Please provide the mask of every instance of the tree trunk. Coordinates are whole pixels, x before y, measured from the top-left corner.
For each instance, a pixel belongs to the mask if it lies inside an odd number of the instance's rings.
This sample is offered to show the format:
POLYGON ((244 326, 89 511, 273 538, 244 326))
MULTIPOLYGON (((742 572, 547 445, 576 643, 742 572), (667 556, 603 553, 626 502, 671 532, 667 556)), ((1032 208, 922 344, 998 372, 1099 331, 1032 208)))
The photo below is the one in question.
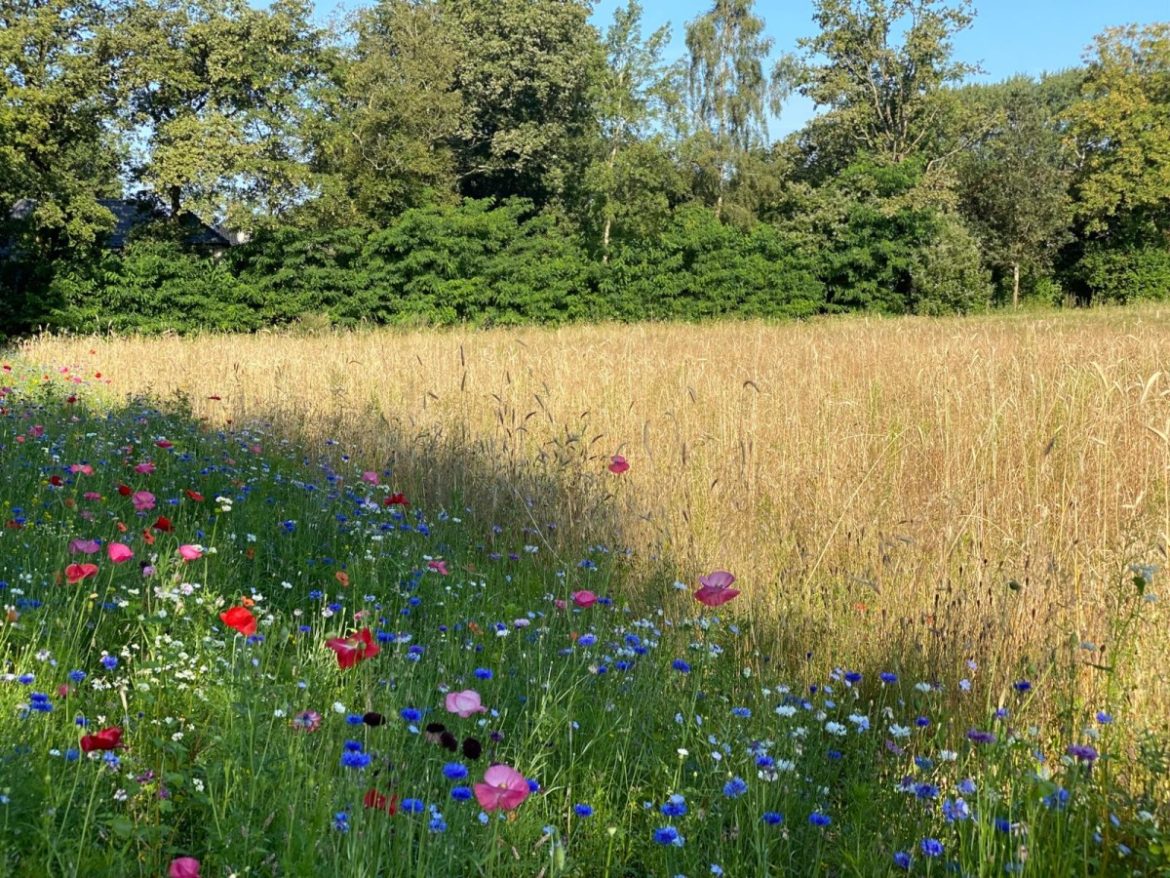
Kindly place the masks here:
POLYGON ((171 218, 176 221, 180 212, 180 201, 181 189, 178 185, 169 187, 170 206, 171 218))
POLYGON ((723 204, 723 194, 721 190, 717 197, 715 208, 716 219, 719 220, 721 219, 722 208, 723 204))
MULTIPOLYGON (((607 202, 607 211, 603 229, 602 242, 602 258, 603 264, 608 264, 609 250, 609 246, 612 224, 612 212, 609 208, 609 204, 607 202)), ((612 188, 612 175, 618 149, 618 144, 616 138, 615 140, 607 162, 610 175, 609 182, 612 188)))
POLYGON ((1013 262, 1013 287, 1012 298, 1013 308, 1019 309, 1020 272, 1020 266, 1018 262, 1013 262))

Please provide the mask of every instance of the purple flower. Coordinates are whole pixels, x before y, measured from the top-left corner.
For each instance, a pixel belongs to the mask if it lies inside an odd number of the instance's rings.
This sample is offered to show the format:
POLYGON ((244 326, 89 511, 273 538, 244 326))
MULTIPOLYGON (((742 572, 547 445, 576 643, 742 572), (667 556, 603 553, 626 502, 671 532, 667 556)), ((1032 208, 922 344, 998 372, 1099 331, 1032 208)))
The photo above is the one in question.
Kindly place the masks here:
POLYGON ((1073 744, 1068 747, 1066 752, 1071 756, 1080 761, 1090 764, 1097 759, 1099 755, 1097 750, 1093 746, 1086 744, 1073 744))
POLYGON ((967 738, 974 743, 979 744, 991 744, 995 743, 997 739, 994 733, 988 731, 984 731, 976 729, 970 729, 967 733, 967 738))

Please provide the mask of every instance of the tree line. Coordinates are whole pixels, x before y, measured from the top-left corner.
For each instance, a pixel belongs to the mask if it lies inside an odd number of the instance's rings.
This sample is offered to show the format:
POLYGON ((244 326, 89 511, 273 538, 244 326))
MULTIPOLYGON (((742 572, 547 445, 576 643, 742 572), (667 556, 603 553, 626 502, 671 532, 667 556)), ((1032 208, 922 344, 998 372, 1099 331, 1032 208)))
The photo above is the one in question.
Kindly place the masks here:
POLYGON ((721 316, 795 317, 862 309, 886 313, 964 312, 1024 301, 1119 301, 1170 294, 1170 23, 1110 28, 1096 37, 1081 66, 1049 75, 975 84, 976 66, 954 57, 953 37, 974 24, 968 0, 815 0, 816 33, 770 63, 773 45, 751 0, 720 0, 686 25, 683 58, 667 58, 670 26, 646 33, 638 0, 628 0, 605 29, 592 26, 586 0, 377 0, 334 29, 316 26, 307 0, 275 0, 264 10, 240 0, 0 0, 0 332, 17 333, 41 326, 75 329, 250 329, 302 319, 332 323, 502 323, 721 316), (139 229, 121 250, 103 246, 115 220, 102 200, 130 193, 153 200, 166 219, 139 229), (181 215, 243 231, 248 242, 213 260, 184 248, 181 215), (820 110, 801 130, 779 140, 769 136, 768 123, 793 93, 805 96, 820 110))

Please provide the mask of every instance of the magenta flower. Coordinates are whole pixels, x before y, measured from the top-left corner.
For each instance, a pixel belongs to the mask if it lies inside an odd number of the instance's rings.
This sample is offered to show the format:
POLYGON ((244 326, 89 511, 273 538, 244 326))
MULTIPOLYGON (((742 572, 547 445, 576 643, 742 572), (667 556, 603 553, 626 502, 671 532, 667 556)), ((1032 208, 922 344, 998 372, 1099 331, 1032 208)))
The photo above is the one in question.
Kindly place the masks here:
POLYGON ((476 713, 484 713, 487 709, 481 704, 481 696, 474 690, 468 689, 463 691, 447 693, 445 701, 447 712, 456 713, 462 718, 467 718, 476 713))
POLYGON ((200 878, 200 861, 191 857, 179 857, 172 861, 168 870, 168 878, 200 878))
POLYGON ((70 542, 68 547, 70 552, 74 554, 78 553, 93 554, 99 551, 100 547, 100 543, 96 540, 92 539, 89 540, 75 539, 70 542))
POLYGON ((155 466, 151 461, 146 461, 135 466, 135 471, 140 474, 152 474, 155 470, 155 466))
POLYGON ((138 491, 133 494, 131 499, 135 510, 140 512, 149 511, 155 507, 156 500, 155 495, 147 491, 138 491))
POLYGON ((74 474, 79 474, 92 475, 94 471, 92 466, 87 464, 72 464, 70 467, 70 472, 74 474))
POLYGON ((178 554, 186 561, 192 561, 197 560, 202 557, 203 551, 200 546, 189 544, 185 544, 178 547, 178 554))
POLYGON ((572 593, 572 600, 577 607, 585 609, 591 607, 597 602, 597 598, 596 594, 589 590, 581 590, 572 593))
POLYGON ((378 475, 375 471, 365 471, 362 476, 362 480, 373 485, 377 485, 379 480, 378 475))
POLYGON ((740 594, 739 591, 730 587, 735 580, 735 576, 727 571, 718 570, 700 578, 701 588, 694 593, 694 598, 707 607, 717 607, 731 600, 740 594))
POLYGON ((489 812, 497 809, 507 811, 514 810, 527 798, 530 792, 527 780, 520 772, 507 765, 499 764, 489 767, 485 773, 483 782, 475 784, 474 789, 476 798, 483 810, 489 812))
POLYGON ((621 455, 612 455, 611 462, 608 467, 610 472, 616 474, 621 474, 627 471, 630 467, 628 461, 621 455))
POLYGON ((110 560, 116 564, 122 563, 133 558, 134 554, 132 550, 126 545, 121 543, 110 543, 107 548, 107 553, 110 560))
POLYGON ((437 572, 442 575, 448 575, 449 573, 445 560, 430 560, 427 565, 428 569, 437 572))

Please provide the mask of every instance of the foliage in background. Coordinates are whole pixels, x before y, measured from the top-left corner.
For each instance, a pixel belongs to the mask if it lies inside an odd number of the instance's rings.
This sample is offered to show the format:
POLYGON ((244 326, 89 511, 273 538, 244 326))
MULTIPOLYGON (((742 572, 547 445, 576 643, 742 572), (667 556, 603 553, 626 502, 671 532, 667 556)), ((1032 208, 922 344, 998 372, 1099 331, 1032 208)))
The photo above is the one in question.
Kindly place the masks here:
POLYGON ((375 0, 334 31, 312 25, 305 0, 283 0, 261 11, 235 0, 0 0, 0 333, 95 325, 103 311, 122 329, 233 327, 243 330, 311 318, 339 323, 502 323, 724 315, 784 317, 851 310, 903 313, 967 312, 993 303, 1126 301, 1167 295, 1163 265, 1170 243, 1170 24, 1113 28, 1098 36, 1083 67, 1035 80, 1023 76, 987 86, 966 84, 975 67, 954 55, 954 37, 977 23, 967 0, 816 0, 816 32, 767 70, 771 40, 752 0, 719 0, 685 26, 686 57, 665 58, 669 27, 643 35, 641 7, 630 0, 602 33, 591 25, 585 0, 375 0), (98 201, 124 189, 145 195, 176 218, 184 208, 254 240, 223 263, 196 269, 184 252, 112 253, 105 247, 112 216, 98 201), (821 113, 783 142, 769 139, 765 122, 792 90, 814 100, 821 113))

